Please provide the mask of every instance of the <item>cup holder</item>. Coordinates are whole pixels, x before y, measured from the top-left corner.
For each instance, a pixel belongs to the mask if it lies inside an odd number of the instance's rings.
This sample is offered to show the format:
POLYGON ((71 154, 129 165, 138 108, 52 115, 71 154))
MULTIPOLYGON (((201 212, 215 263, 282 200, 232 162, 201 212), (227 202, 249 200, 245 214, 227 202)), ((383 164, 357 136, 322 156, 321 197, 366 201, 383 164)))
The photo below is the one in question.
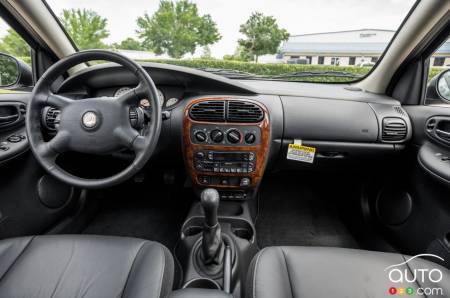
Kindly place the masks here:
POLYGON ((234 235, 240 238, 245 239, 249 241, 252 240, 253 234, 251 230, 244 228, 237 228, 233 230, 234 235))
MULTIPOLYGON (((251 242, 254 241, 254 229, 252 225, 247 221, 243 219, 239 218, 234 218, 220 218, 219 220, 222 226, 222 232, 231 232, 237 237, 251 242)), ((185 237, 200 237, 203 230, 204 218, 202 217, 192 217, 187 221, 186 221, 182 228, 182 235, 185 237)))
POLYGON ((209 289, 213 289, 220 290, 221 288, 219 284, 215 281, 211 279, 203 278, 196 278, 198 279, 193 279, 187 282, 183 287, 184 288, 194 288, 209 289))

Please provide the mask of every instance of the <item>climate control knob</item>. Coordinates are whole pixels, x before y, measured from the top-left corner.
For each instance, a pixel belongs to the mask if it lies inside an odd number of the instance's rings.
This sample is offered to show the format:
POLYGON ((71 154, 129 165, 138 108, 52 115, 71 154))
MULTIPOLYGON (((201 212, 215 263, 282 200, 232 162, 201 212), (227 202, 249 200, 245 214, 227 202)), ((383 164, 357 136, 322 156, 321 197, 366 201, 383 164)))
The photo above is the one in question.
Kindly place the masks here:
POLYGON ((230 143, 234 143, 234 144, 239 142, 241 138, 241 134, 238 130, 234 129, 232 129, 228 131, 227 135, 227 139, 230 143))
POLYGON ((205 142, 207 138, 207 136, 203 131, 200 131, 196 132, 194 136, 195 136, 195 139, 199 142, 205 142))
POLYGON ((256 138, 255 134, 251 133, 247 133, 245 136, 245 142, 248 144, 253 144, 255 142, 256 138))
POLYGON ((221 130, 217 129, 215 129, 211 131, 210 136, 212 141, 216 143, 218 143, 222 142, 224 138, 224 134, 221 130))

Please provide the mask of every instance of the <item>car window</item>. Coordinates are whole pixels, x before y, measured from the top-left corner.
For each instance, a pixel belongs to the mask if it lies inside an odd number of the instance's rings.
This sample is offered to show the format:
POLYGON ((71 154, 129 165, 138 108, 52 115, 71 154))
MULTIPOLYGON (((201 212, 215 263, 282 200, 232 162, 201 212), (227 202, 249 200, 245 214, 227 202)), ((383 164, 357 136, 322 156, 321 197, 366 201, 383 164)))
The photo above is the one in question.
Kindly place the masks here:
POLYGON ((22 61, 31 66, 31 49, 27 42, 12 28, 2 19, 0 17, 0 93, 9 93, 16 92, 10 87, 13 87, 19 77, 19 69, 15 59, 22 61))
POLYGON ((425 95, 425 104, 430 105, 450 105, 450 39, 447 39, 429 58, 429 70, 427 83, 425 95))
POLYGON ((0 52, 8 54, 29 64, 31 64, 30 51, 31 51, 30 47, 26 41, 12 28, 2 19, 0 17, 0 52))
POLYGON ((333 1, 323 0, 309 1, 274 0, 266 1, 250 0, 233 3, 225 0, 170 0, 152 1, 136 0, 111 2, 106 0, 81 1, 77 0, 46 0, 80 50, 96 48, 113 49, 139 61, 153 61, 196 68, 235 79, 261 79, 327 82, 347 82, 361 79, 374 67, 410 9, 415 0, 394 1, 388 0, 373 0, 359 1, 351 0, 333 1))

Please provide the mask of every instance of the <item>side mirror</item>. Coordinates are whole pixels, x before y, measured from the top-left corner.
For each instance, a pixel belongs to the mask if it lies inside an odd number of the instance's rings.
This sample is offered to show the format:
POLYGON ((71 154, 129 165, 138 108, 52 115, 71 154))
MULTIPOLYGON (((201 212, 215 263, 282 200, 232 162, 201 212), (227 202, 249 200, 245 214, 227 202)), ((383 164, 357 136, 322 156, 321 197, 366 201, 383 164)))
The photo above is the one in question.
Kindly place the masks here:
POLYGON ((33 81, 32 80, 32 72, 30 66, 24 62, 9 55, 0 52, 0 87, 26 86, 31 86, 33 81))
POLYGON ((446 99, 444 100, 450 101, 450 69, 447 69, 438 76, 437 83, 437 92, 441 98, 446 99))

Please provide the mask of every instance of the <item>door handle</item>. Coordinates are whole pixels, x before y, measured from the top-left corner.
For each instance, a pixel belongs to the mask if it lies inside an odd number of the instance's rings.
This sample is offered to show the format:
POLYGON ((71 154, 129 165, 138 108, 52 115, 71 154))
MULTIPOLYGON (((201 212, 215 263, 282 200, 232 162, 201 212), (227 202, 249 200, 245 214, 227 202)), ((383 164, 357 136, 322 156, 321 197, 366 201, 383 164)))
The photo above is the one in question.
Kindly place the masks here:
POLYGON ((24 120, 25 110, 26 108, 24 104, 19 102, 0 102, 0 129, 4 129, 12 127, 18 125, 22 124, 24 120))
POLYGON ((19 114, 13 114, 15 115, 5 116, 0 116, 0 123, 5 123, 14 121, 19 118, 19 114))
POLYGON ((435 132, 436 135, 441 138, 447 141, 450 141, 450 132, 448 132, 438 129, 436 129, 435 132))

